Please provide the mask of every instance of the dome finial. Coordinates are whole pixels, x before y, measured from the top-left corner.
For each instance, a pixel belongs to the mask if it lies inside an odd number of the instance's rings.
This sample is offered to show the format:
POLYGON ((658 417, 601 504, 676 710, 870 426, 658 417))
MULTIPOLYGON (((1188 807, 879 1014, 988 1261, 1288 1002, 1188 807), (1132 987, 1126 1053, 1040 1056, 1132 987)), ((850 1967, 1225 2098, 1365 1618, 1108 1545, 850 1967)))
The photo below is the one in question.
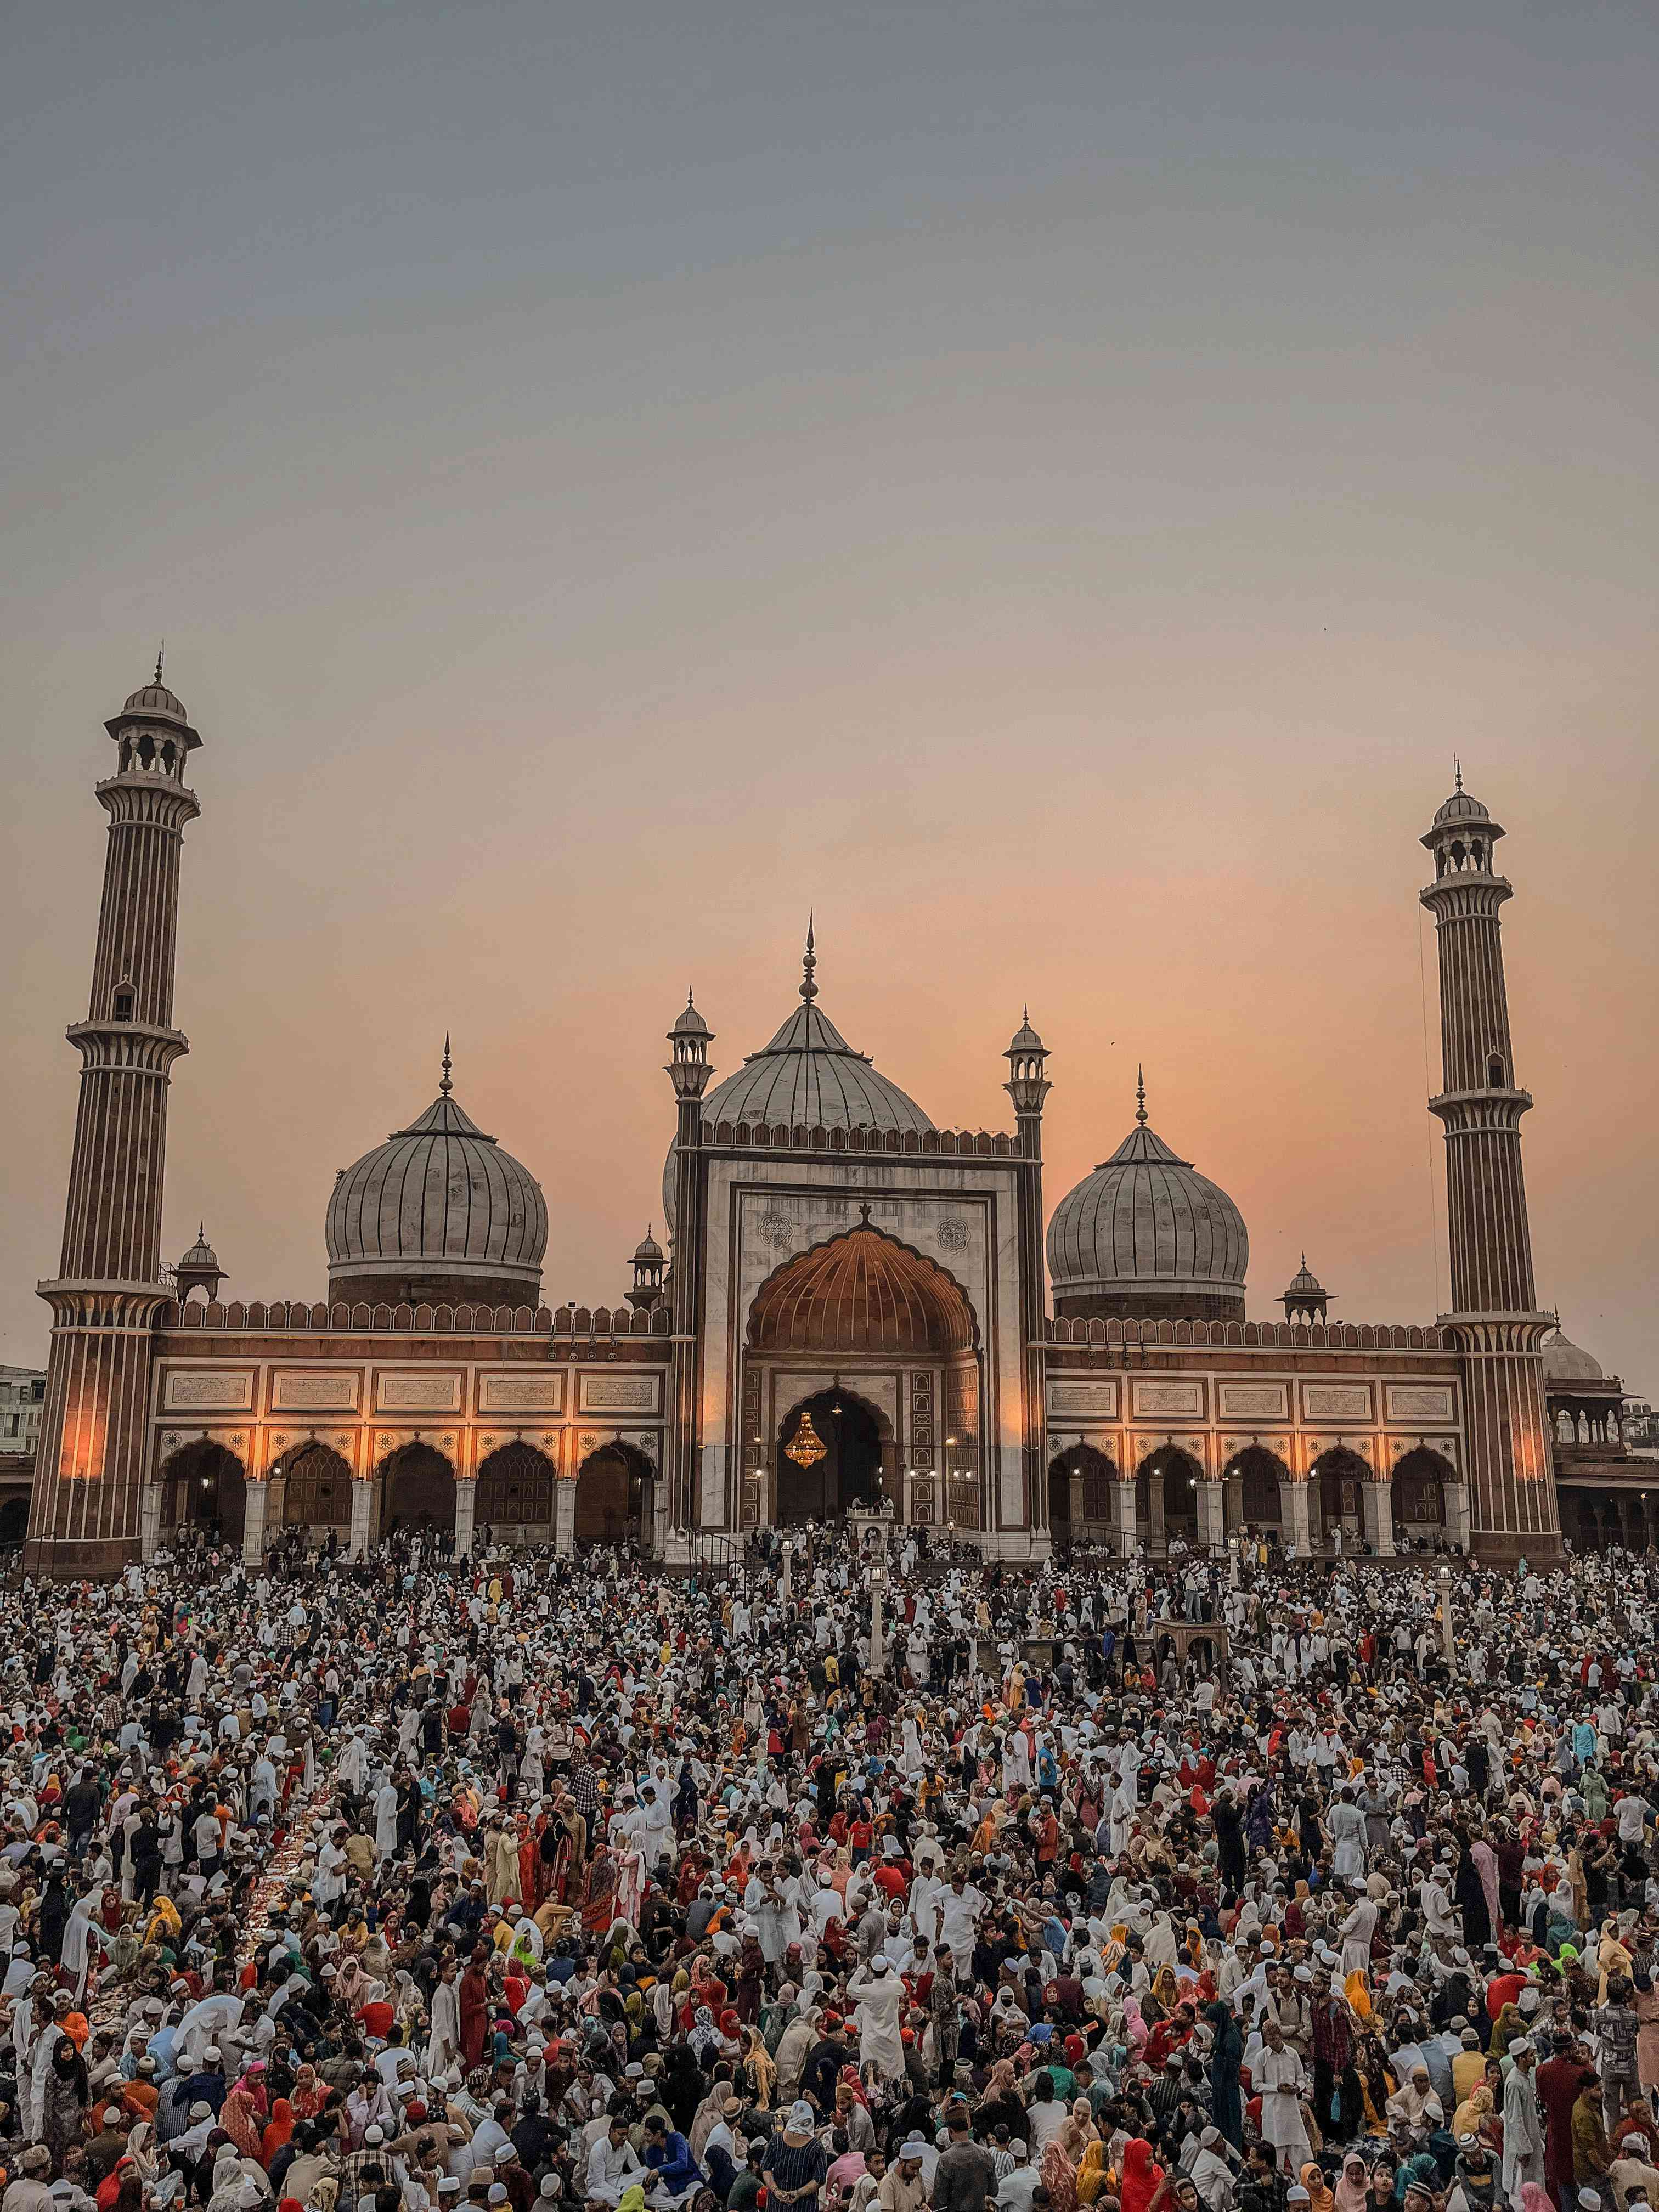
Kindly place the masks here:
POLYGON ((804 979, 799 989, 799 996, 809 1005, 818 994, 814 977, 816 965, 813 916, 809 911, 809 924, 803 961, 804 979))
POLYGON ((1455 790, 1461 793, 1463 787, 1460 757, 1455 754, 1454 759, 1455 790))
POLYGON ((440 1087, 441 1095, 447 1098, 453 1089, 450 1073, 452 1065, 449 1033, 446 1032, 442 1060, 442 1073, 440 1087))
POLYGON ((1143 1127, 1146 1125, 1148 1117, 1146 1109, 1146 1090, 1143 1068, 1138 1063, 1137 1076, 1137 1122, 1143 1127))
POLYGON ((162 673, 165 647, 164 637, 159 645, 155 667, 155 682, 159 687, 162 683, 162 673))

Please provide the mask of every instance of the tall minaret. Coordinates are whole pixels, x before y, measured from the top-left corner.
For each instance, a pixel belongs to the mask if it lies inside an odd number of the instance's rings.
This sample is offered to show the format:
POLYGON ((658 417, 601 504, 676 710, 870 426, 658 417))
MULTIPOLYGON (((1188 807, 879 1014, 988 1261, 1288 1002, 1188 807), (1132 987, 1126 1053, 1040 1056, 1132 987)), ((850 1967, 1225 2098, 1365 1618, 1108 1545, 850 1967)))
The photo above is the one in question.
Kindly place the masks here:
POLYGON ((146 1468, 154 1316, 169 1293, 161 1278, 161 1229, 169 1067, 189 1047, 172 1024, 181 832, 200 809, 184 777, 188 754, 201 743, 179 701, 163 684, 159 657, 154 682, 134 693, 105 727, 118 749, 116 772, 95 787, 109 818, 102 897, 88 1018, 67 1030, 83 1060, 58 1276, 39 1285, 54 1316, 25 1566, 34 1574, 106 1574, 140 1556, 140 1504, 146 1468))
POLYGON ((714 1036, 688 992, 687 1004, 667 1034, 672 1054, 667 1068, 678 1102, 677 1139, 671 1158, 676 1205, 672 1233, 674 1257, 669 1280, 671 1300, 671 1426, 668 1433, 667 1499, 668 1529, 690 1531, 701 1522, 701 1364, 702 1279, 707 1196, 707 1158, 702 1146, 702 1099, 712 1073, 708 1049, 714 1036))
POLYGON ((1519 1120, 1534 1102, 1515 1082, 1498 913, 1512 886, 1494 871, 1493 848, 1504 831, 1462 785, 1460 768, 1454 794, 1442 805, 1421 842, 1435 857, 1435 881, 1419 895, 1437 922, 1443 1044, 1442 1091, 1429 1103, 1444 1128, 1453 1329, 1465 1359, 1465 1409, 1472 1546, 1478 1555, 1498 1561, 1557 1558, 1561 1547, 1540 1352, 1552 1318, 1537 1311, 1521 1152, 1519 1120))
POLYGON ((1044 1103, 1052 1086, 1046 1074, 1047 1048, 1030 1023, 1028 1006, 1005 1054, 1011 1069, 1006 1086, 1015 1108, 1020 1164, 1015 1212, 1019 1249, 1018 1273, 1024 1389, 1024 1482, 1026 1519, 1037 1552, 1042 1552, 1048 1531, 1048 1487, 1046 1472, 1046 1285, 1042 1169, 1042 1121, 1044 1103))

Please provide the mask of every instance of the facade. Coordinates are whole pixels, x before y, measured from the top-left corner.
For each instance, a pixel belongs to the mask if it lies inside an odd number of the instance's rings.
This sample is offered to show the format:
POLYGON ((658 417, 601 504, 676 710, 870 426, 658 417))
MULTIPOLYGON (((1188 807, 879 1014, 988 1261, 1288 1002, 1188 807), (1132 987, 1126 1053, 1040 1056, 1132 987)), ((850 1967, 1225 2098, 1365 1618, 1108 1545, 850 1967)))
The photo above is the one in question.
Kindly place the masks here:
POLYGON ((647 1233, 616 1304, 550 1310, 540 1298, 548 1212, 534 1174, 469 1117, 456 1096, 447 1042, 435 1097, 339 1176, 324 1206, 324 1296, 229 1302, 206 1228, 172 1270, 159 1249, 167 1085, 187 1042, 171 1022, 181 835, 199 810, 182 772, 200 739, 158 672, 109 724, 118 770, 97 788, 111 824, 88 1018, 70 1030, 84 1064, 61 1261, 41 1290, 54 1318, 26 1564, 46 1574, 106 1573, 207 1526, 255 1559, 278 1539, 360 1548, 394 1528, 432 1524, 455 1541, 635 1540, 672 1564, 706 1558, 760 1528, 832 1517, 862 1502, 1015 1560, 1079 1541, 1155 1553, 1273 1528, 1296 1547, 1447 1545, 1502 1562, 1558 1555, 1565 1498, 1575 1542, 1648 1534, 1644 1507, 1613 1522, 1577 1495, 1626 1474, 1617 1380, 1565 1370, 1561 1340, 1534 1293, 1518 1127, 1530 1102, 1511 1065, 1493 850, 1504 830, 1459 783, 1425 833, 1440 955, 1443 1084, 1430 1104, 1446 1136, 1453 1311, 1408 1327, 1339 1322, 1305 1257, 1273 1322, 1246 1318, 1249 1232, 1234 1201, 1152 1125, 1142 1079, 1132 1126, 1091 1176, 1046 1212, 1041 1156, 1049 1054, 1028 1017, 1005 1050, 1012 1127, 990 1132, 942 1125, 845 1039, 823 1007, 810 930, 796 1002, 769 1041, 717 1081, 713 1029, 690 1000, 667 1033, 674 1120, 663 1181, 668 1244, 647 1233))

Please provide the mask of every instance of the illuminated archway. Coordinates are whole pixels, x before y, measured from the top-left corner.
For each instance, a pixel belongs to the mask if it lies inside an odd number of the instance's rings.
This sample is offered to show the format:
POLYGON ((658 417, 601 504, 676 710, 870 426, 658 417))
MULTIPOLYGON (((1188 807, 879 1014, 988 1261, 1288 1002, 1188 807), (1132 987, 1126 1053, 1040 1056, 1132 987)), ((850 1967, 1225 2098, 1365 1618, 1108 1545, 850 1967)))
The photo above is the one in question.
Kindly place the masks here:
POLYGON ((1267 1447, 1252 1444, 1235 1454, 1224 1469, 1226 1478, 1242 1478, 1239 1510, 1241 1525, 1258 1531, 1279 1526, 1281 1520, 1280 1482, 1291 1480, 1290 1471, 1280 1458, 1267 1447))
POLYGON ((1197 1484, 1202 1474, 1196 1460, 1179 1445, 1164 1444, 1144 1456, 1137 1471, 1137 1509, 1139 1514, 1143 1497, 1146 1505, 1148 1540, 1154 1550, 1179 1536, 1191 1547, 1197 1547, 1199 1525, 1197 1484))
POLYGON ((776 1522, 782 1527, 837 1519, 854 1504, 873 1503, 881 1494, 886 1422, 878 1409, 852 1389, 836 1384, 797 1402, 781 1419, 776 1446, 776 1522))
POLYGON ((1364 1459, 1350 1448, 1340 1444, 1328 1448, 1315 1461, 1310 1473, 1310 1508, 1316 1504, 1319 1521, 1310 1528, 1313 1540, 1330 1540, 1340 1525, 1349 1540, 1357 1538, 1364 1530, 1364 1483, 1371 1478, 1371 1469, 1364 1459))
POLYGON ((382 1462, 381 1537, 418 1531, 453 1532, 456 1510, 455 1470, 450 1461, 431 1445, 417 1441, 405 1444, 382 1462))
POLYGON ((1455 1472, 1443 1456, 1427 1446, 1419 1446, 1404 1455, 1394 1469, 1389 1493, 1395 1530, 1426 1534, 1438 1534, 1448 1527, 1446 1486, 1456 1480, 1455 1472))
POLYGON ((576 1480, 574 1536, 578 1544, 621 1545, 636 1541, 649 1544, 656 1470, 649 1458, 635 1446, 619 1439, 605 1443, 583 1462, 576 1480))
POLYGON ((1050 1463, 1048 1480, 1049 1529, 1058 1540, 1064 1540, 1078 1527, 1072 1516, 1072 1479, 1074 1474, 1081 1478, 1081 1523, 1107 1525, 1112 1522, 1112 1487, 1119 1472, 1111 1458, 1094 1446, 1081 1442, 1060 1453, 1050 1463))
POLYGON ((169 1530, 198 1532, 233 1549, 240 1545, 246 1515, 246 1469, 239 1455, 209 1437, 182 1447, 170 1455, 161 1471, 165 1486, 162 1522, 169 1530))
POLYGON ((516 1439, 494 1450, 479 1467, 475 1507, 475 1525, 481 1534, 507 1528, 546 1527, 553 1522, 556 1473, 552 1462, 538 1448, 516 1439))
POLYGON ((305 1529, 325 1542, 328 1531, 334 1528, 344 1542, 351 1522, 351 1474, 349 1464, 338 1452, 315 1440, 294 1449, 272 1472, 273 1492, 280 1492, 280 1515, 268 1522, 268 1532, 277 1527, 305 1529))

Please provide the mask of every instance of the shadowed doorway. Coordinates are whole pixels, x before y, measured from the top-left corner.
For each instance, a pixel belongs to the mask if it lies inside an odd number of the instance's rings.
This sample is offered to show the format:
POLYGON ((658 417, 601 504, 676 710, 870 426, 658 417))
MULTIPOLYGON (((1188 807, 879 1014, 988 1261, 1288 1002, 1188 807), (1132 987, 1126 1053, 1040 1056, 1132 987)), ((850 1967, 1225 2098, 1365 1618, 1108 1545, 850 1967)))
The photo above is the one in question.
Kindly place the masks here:
POLYGON ((785 1526, 836 1520, 860 1502, 878 1500, 882 1494, 881 1435, 876 1414, 869 1407, 845 1389, 830 1388, 799 1403, 784 1418, 777 1447, 777 1523, 785 1526))

